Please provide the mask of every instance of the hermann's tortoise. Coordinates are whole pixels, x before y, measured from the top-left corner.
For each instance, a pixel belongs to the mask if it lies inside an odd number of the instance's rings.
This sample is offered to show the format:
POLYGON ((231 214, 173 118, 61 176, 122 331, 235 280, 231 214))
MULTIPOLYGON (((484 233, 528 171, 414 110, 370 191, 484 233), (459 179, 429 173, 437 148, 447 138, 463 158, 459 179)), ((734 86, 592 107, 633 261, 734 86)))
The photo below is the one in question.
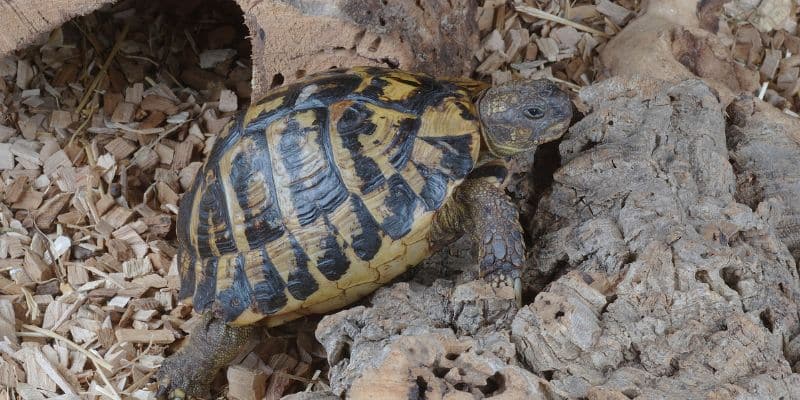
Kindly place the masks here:
POLYGON ((325 71, 277 89, 244 112, 218 137, 191 190, 182 199, 177 223, 178 259, 181 281, 180 299, 191 300, 195 310, 205 314, 202 324, 191 333, 188 345, 166 360, 159 373, 160 394, 175 398, 206 395, 215 372, 232 360, 252 335, 254 322, 263 321, 270 327, 311 313, 321 313, 347 305, 377 289, 464 233, 470 233, 478 250, 480 276, 498 284, 511 285, 520 296, 520 270, 524 262, 524 243, 517 211, 498 184, 506 177, 503 165, 483 160, 507 157, 560 137, 567 128, 573 111, 568 96, 548 81, 518 81, 491 88, 480 82, 461 79, 435 79, 426 75, 376 68, 325 71))

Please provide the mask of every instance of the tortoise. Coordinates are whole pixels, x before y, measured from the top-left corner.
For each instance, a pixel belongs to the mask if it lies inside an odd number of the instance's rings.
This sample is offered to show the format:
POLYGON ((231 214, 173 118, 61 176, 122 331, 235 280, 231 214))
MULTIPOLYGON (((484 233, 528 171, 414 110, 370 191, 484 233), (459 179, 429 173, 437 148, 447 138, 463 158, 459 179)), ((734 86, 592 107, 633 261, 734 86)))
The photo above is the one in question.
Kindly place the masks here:
POLYGON ((518 300, 521 292, 520 272, 524 262, 524 242, 517 211, 501 186, 508 172, 501 160, 558 138, 566 131, 572 116, 572 101, 554 84, 546 80, 516 80, 493 88, 482 82, 459 78, 437 79, 429 75, 375 67, 328 70, 278 88, 238 115, 215 141, 190 190, 182 198, 177 219, 178 263, 181 284, 179 297, 204 316, 183 347, 165 360, 158 373, 159 397, 208 396, 212 378, 240 352, 260 326, 275 326, 299 317, 340 308, 363 297, 469 231, 476 246, 480 276, 497 285, 512 286, 518 300))

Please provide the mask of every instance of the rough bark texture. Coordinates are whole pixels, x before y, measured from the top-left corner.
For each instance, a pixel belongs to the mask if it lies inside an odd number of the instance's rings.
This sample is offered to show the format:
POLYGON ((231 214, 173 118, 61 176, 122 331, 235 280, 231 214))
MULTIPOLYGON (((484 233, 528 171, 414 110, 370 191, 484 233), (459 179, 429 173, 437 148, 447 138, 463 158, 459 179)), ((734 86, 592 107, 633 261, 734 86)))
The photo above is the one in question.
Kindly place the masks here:
MULTIPOLYGON (((364 399, 389 389, 400 398, 451 398, 494 397, 622 399, 627 398, 799 398, 800 376, 791 370, 800 367, 800 315, 797 308, 800 292, 797 265, 769 222, 773 216, 764 206, 754 210, 736 200, 737 178, 728 160, 722 104, 712 90, 698 79, 672 85, 640 80, 612 79, 583 90, 580 98, 592 111, 569 131, 560 146, 561 168, 557 170, 551 190, 541 199, 531 229, 534 234, 529 270, 529 286, 543 288, 532 303, 515 313, 508 297, 498 296, 480 283, 455 284, 439 279, 430 287, 402 282, 378 292, 369 308, 361 306, 324 318, 316 334, 326 348, 332 367, 330 374, 333 391, 364 399)), ((460 249, 454 258, 462 270, 469 251, 460 249)), ((428 261, 430 265, 452 258, 440 256, 428 261)), ((422 282, 431 278, 422 265, 422 282)))
POLYGON ((0 34, 0 55, 6 54, 31 43, 41 35, 46 34, 66 21, 70 18, 90 13, 103 5, 112 3, 113 0, 7 0, 0 2, 0 24, 3 28, 0 34))
POLYGON ((784 242, 792 253, 796 262, 800 262, 800 120, 789 116, 764 103, 744 96, 728 108, 730 123, 727 135, 728 144, 737 177, 737 201, 746 204, 762 213, 770 216, 770 221, 780 239, 784 242))
POLYGON ((461 76, 471 71, 470 58, 478 43, 477 26, 475 22, 476 2, 469 0, 443 2, 432 0, 413 1, 349 0, 314 0, 262 1, 238 0, 245 12, 245 19, 253 38, 253 65, 263 69, 254 68, 253 88, 255 98, 264 93, 277 79, 289 82, 307 73, 323 70, 336 66, 370 65, 397 66, 407 69, 441 75, 461 76))
MULTIPOLYGON (((390 65, 416 71, 442 75, 461 76, 472 71, 471 59, 474 49, 478 47, 478 30, 475 20, 476 2, 469 0, 458 0, 443 2, 436 0, 404 1, 360 0, 272 0, 235 0, 243 11, 245 22, 251 34, 253 53, 253 99, 259 99, 273 85, 292 81, 308 73, 317 72, 333 67, 346 67, 358 65, 390 65)), ((30 43, 40 35, 46 34, 73 17, 87 14, 104 5, 115 3, 107 0, 74 0, 48 1, 11 0, 0 3, 0 25, 4 27, 0 35, 0 56, 30 43)))

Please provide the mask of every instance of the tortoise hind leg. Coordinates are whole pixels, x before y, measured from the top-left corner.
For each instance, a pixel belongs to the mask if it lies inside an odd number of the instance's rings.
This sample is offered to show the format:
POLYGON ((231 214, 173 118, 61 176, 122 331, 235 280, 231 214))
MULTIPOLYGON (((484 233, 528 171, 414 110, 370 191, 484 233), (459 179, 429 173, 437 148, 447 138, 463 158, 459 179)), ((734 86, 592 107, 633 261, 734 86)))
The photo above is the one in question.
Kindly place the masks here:
POLYGON ((480 276, 496 286, 505 285, 513 287, 517 304, 521 304, 521 275, 525 260, 525 246, 517 209, 501 187, 506 173, 505 167, 492 164, 477 169, 457 188, 452 196, 437 213, 432 229, 435 248, 448 243, 464 233, 469 233, 478 251, 478 260, 480 276))
POLYGON ((157 396, 160 399, 166 398, 171 400, 184 399, 191 397, 206 398, 210 397, 210 388, 212 381, 219 370, 229 364, 245 347, 255 331, 254 327, 250 326, 242 327, 232 327, 219 318, 215 318, 209 313, 205 313, 201 323, 190 332, 189 341, 181 349, 164 360, 157 374, 158 389, 157 396))

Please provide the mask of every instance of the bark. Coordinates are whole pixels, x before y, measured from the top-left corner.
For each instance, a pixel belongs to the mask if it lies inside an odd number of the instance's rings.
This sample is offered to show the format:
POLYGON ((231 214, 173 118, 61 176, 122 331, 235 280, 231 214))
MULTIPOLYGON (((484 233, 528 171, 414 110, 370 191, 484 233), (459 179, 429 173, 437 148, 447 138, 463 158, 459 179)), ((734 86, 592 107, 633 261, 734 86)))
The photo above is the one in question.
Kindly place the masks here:
POLYGON ((768 216, 778 236, 787 246, 792 253, 796 262, 800 262, 800 167, 800 121, 748 96, 744 96, 727 108, 730 122, 727 134, 728 145, 731 151, 731 157, 737 177, 737 200, 768 216))
MULTIPOLYGON (((516 314, 507 294, 494 293, 481 282, 455 283, 441 279, 426 287, 432 276, 422 265, 416 280, 381 289, 366 307, 360 306, 324 318, 316 334, 328 351, 333 392, 359 398, 397 392, 397 398, 429 398, 494 397, 622 399, 627 398, 796 398, 800 375, 792 372, 800 358, 799 318, 800 282, 795 261, 771 224, 772 215, 736 201, 737 178, 728 159, 723 108, 718 96, 700 80, 673 83, 614 78, 583 90, 580 96, 591 112, 568 132, 559 147, 561 162, 550 189, 540 201, 530 231, 534 234, 527 284, 544 289, 516 314)), ((467 262, 469 249, 462 244, 427 261, 436 270, 456 259, 456 269, 467 269, 466 280, 476 268, 467 262)))
MULTIPOLYGON (((359 65, 389 65, 443 76, 461 76, 472 71, 472 53, 478 46, 478 29, 475 21, 476 3, 470 0, 457 0, 446 2, 431 0, 412 1, 350 0, 287 0, 281 1, 235 0, 243 11, 245 23, 249 29, 252 42, 253 75, 252 80, 253 98, 257 99, 264 95, 272 85, 290 82, 306 74, 320 71, 333 67, 347 67, 359 65)), ((109 0, 62 0, 57 2, 37 0, 10 0, 0 3, 0 25, 5 26, 0 35, 0 56, 30 44, 73 17, 85 15, 105 5, 115 3, 109 0)))

